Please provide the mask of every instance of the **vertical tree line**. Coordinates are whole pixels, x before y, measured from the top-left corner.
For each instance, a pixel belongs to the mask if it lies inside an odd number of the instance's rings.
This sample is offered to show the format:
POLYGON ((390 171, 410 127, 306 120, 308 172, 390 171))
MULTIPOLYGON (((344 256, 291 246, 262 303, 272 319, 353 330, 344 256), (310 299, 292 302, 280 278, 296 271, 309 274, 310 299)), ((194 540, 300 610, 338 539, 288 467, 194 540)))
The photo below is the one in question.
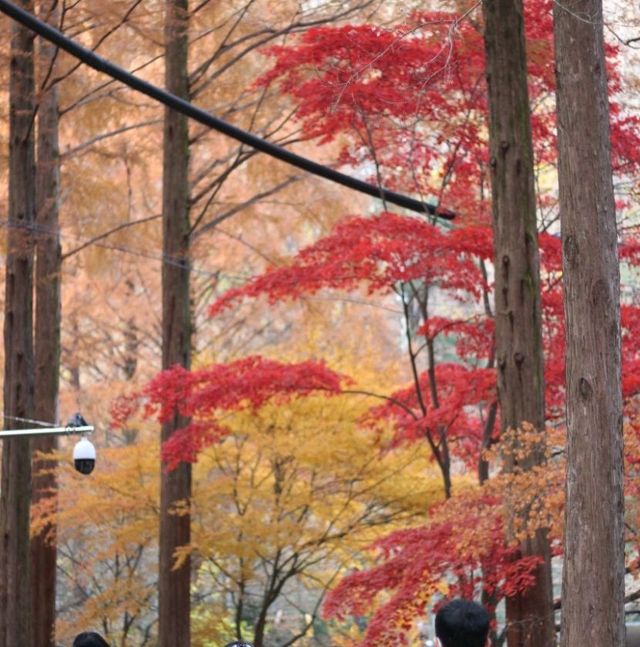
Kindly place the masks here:
MULTIPOLYGON (((37 115, 36 214, 37 233, 35 242, 36 254, 35 279, 35 392, 37 396, 34 407, 35 419, 43 421, 58 422, 58 412, 61 312, 60 295, 61 254, 59 230, 60 182, 60 160, 58 138, 58 88, 56 84, 46 87, 57 53, 55 46, 40 38, 37 61, 41 91, 37 115)), ((55 647, 56 566, 57 554, 55 538, 56 528, 51 525, 31 540, 31 558, 33 647, 55 647)), ((49 497, 56 497, 57 479, 50 460, 40 461, 38 452, 49 453, 57 448, 56 436, 45 436, 33 440, 33 503, 49 497)), ((45 3, 40 6, 40 15, 53 25, 57 25, 59 13, 57 1, 45 3)))
MULTIPOLYGON (((497 381, 501 418, 501 434, 511 430, 516 445, 524 422, 542 432, 545 424, 540 278, 533 151, 528 90, 523 8, 522 0, 485 0, 483 4, 485 23, 485 42, 489 104, 490 167, 492 190, 495 284, 495 326, 497 381)), ((534 536, 520 543, 521 556, 538 556, 543 560, 536 571, 536 583, 524 593, 506 599, 507 640, 510 647, 550 647, 555 641, 553 617, 551 568, 549 544, 544 531, 539 529, 534 536)), ((530 468, 544 460, 544 450, 541 446, 522 462, 521 467, 530 468)), ((513 447, 513 457, 517 456, 517 447, 513 447)))
MULTIPOLYGON (((34 121, 35 110, 33 34, 17 23, 11 23, 9 149, 9 204, 5 277, 4 340, 5 357, 4 376, 4 429, 25 427, 24 419, 33 419, 34 389, 33 322, 32 294, 33 290, 33 263, 34 249, 33 236, 36 209, 34 121)), ((0 507, 0 647, 31 645, 31 610, 29 555, 30 545, 29 536, 31 486, 31 451, 28 437, 3 440, 0 507)), ((29 11, 33 11, 32 0, 24 0, 19 4, 29 11)))
POLYGON ((562 647, 581 647, 585 645, 624 646, 624 520, 619 260, 609 132, 609 107, 604 50, 602 0, 571 0, 554 4, 554 32, 556 56, 559 183, 566 327, 567 473, 566 484, 564 564, 562 590, 562 647))
MULTIPOLYGON (((189 176, 189 138, 187 117, 167 108, 164 115, 163 148, 162 220, 163 226, 162 303, 162 369, 178 364, 188 369, 191 363, 190 259, 189 176)), ((175 515, 172 509, 177 502, 189 501, 191 493, 191 465, 183 462, 178 468, 168 473, 164 470, 161 475, 159 582, 159 644, 163 647, 188 647, 190 643, 190 560, 186 559, 179 568, 174 568, 176 549, 190 543, 190 518, 189 514, 175 515)), ((167 0, 165 6, 165 83, 167 90, 188 101, 189 95, 188 70, 188 0, 167 0)), ((189 421, 174 413, 173 419, 163 424, 161 438, 164 442, 189 421)))

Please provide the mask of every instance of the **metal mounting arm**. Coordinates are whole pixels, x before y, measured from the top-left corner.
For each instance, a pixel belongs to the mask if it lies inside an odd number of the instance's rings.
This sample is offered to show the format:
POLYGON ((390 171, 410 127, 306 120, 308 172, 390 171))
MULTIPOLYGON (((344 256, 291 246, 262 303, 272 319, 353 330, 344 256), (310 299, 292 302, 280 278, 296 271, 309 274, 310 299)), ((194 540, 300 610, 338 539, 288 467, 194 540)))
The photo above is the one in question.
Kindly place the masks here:
POLYGON ((89 434, 94 432, 94 426, 90 425, 84 426, 77 426, 55 427, 37 428, 13 430, 6 430, 0 431, 0 439, 7 438, 25 436, 31 437, 57 435, 80 435, 89 434))

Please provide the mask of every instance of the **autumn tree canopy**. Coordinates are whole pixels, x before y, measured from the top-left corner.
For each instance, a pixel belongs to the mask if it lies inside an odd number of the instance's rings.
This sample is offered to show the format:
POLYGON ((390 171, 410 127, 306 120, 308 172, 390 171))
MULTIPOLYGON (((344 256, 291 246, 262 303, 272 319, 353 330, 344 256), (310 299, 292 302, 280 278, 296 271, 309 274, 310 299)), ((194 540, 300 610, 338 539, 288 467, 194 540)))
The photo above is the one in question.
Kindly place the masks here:
MULTIPOLYGON (((92 625, 117 645, 157 643, 158 588, 168 568, 158 566, 160 506, 170 526, 188 523, 190 539, 165 553, 165 563, 180 567, 191 561, 188 605, 177 633, 204 647, 243 637, 261 646, 395 644, 415 639, 417 622, 446 596, 476 597, 496 614, 495 645, 504 641, 503 601, 530 588, 539 561, 518 553, 516 543, 545 528, 556 563, 562 554, 565 448, 565 310, 558 216, 555 79, 552 2, 525 2, 525 28, 540 250, 545 429, 521 428, 502 433, 496 388, 495 266, 491 219, 488 103, 483 18, 479 7, 461 3, 424 7, 375 2, 305 3, 232 2, 185 4, 183 95, 203 108, 259 135, 369 181, 419 198, 457 216, 451 221, 405 212, 311 180, 197 125, 183 129, 180 204, 186 213, 179 246, 162 248, 162 136, 175 132, 159 107, 59 54, 48 73, 37 71, 37 100, 57 90, 60 183, 51 198, 59 208, 61 266, 49 272, 61 281, 60 412, 80 410, 98 425, 99 466, 88 482, 65 467, 66 444, 56 456, 64 465, 39 474, 59 478, 59 500, 45 496, 32 507, 32 533, 58 545, 58 641, 92 625), (186 362, 162 354, 161 276, 177 269, 189 278, 164 299, 168 311, 182 303, 186 362), (160 505, 160 479, 167 481, 187 462, 193 471, 193 490, 160 505), (530 471, 522 467, 527 451, 541 449, 545 460, 530 471), (159 428, 175 418, 182 424, 161 447, 159 428)), ((620 230, 617 241, 622 279, 621 334, 626 481, 626 566, 630 580, 637 577, 638 369, 640 312, 635 289, 640 246, 637 229, 638 116, 628 98, 634 69, 622 36, 606 45, 612 161, 620 230)), ((63 6, 57 21, 66 33, 155 83, 163 83, 166 19, 164 4, 121 1, 63 6)), ((6 177, 8 132, 4 126, 1 173, 6 177)), ((55 240, 56 227, 44 224, 34 233, 55 240)), ((630 606, 638 596, 631 583, 626 592, 630 606)))

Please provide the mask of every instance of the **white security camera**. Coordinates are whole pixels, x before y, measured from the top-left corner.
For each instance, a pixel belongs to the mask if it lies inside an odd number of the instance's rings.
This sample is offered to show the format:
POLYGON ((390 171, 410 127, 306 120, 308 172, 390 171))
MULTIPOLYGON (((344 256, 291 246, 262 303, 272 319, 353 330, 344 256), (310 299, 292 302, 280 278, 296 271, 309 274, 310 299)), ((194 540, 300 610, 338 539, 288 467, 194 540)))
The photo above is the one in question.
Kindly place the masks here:
POLYGON ((73 453, 74 466, 77 471, 85 475, 91 474, 95 466, 96 456, 96 451, 94 446, 87 438, 83 438, 75 445, 73 453))

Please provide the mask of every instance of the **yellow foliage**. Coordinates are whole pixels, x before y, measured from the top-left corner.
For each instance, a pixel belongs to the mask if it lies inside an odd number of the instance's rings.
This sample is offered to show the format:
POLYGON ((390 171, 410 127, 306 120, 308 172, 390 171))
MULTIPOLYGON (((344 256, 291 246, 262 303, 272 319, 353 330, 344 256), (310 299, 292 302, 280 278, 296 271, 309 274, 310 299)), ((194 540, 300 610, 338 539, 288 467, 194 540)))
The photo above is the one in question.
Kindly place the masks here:
POLYGON ((159 448, 155 443, 142 443, 138 445, 99 449, 98 465, 90 477, 82 477, 69 466, 67 453, 56 456, 60 461, 58 506, 46 500, 33 509, 32 533, 39 533, 53 519, 58 525, 57 537, 59 568, 64 575, 60 582, 61 607, 67 611, 59 614, 56 629, 57 638, 63 642, 70 642, 75 634, 89 627, 101 627, 113 645, 135 644, 145 624, 156 622, 151 605, 156 596, 156 574, 159 488, 157 460, 159 448))
MULTIPOLYGON (((359 420, 371 402, 362 396, 348 395, 330 398, 319 396, 272 403, 259 410, 225 414, 225 422, 234 431, 227 439, 204 452, 194 470, 193 501, 175 505, 176 515, 188 509, 192 514, 192 543, 176 553, 176 563, 190 555, 198 573, 193 598, 207 601, 194 606, 194 645, 213 645, 212 636, 229 634, 233 609, 228 607, 231 594, 246 605, 263 606, 271 619, 278 609, 287 607, 279 593, 297 591, 308 614, 342 573, 368 563, 364 548, 389 531, 423 519, 428 506, 443 496, 440 480, 423 447, 415 446, 392 452, 381 452, 378 436, 361 427, 359 420)), ((60 562, 64 573, 61 589, 64 611, 58 619, 57 634, 63 642, 87 626, 101 626, 113 644, 135 643, 137 635, 154 622, 157 597, 158 445, 142 427, 137 444, 99 449, 98 464, 91 477, 83 477, 72 470, 61 453, 60 494, 57 508, 45 500, 34 510, 33 533, 42 532, 53 518, 57 521, 60 562)), ((363 375, 363 383, 375 377, 363 375)))
MULTIPOLYGON (((328 398, 320 396, 301 398, 286 404, 271 404, 256 412, 231 413, 224 420, 236 433, 204 453, 195 470, 195 489, 192 508, 194 518, 191 549, 194 555, 215 567, 217 587, 241 597, 277 589, 304 591, 308 600, 317 600, 344 570, 364 563, 362 549, 383 534, 423 516, 428 506, 442 496, 439 479, 420 447, 381 455, 372 435, 357 424, 366 404, 354 397, 328 398)), ((279 602, 272 609, 267 599, 252 602, 274 614, 279 602)))

